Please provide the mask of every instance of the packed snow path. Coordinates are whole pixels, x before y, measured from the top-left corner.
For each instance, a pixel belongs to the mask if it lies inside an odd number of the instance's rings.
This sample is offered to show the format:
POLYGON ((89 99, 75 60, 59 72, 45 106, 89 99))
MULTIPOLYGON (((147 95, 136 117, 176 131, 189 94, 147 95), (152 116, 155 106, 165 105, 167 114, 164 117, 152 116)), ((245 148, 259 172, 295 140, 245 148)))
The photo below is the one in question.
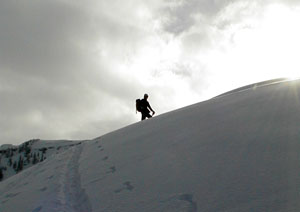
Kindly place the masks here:
POLYGON ((90 208, 87 197, 84 191, 81 187, 80 175, 78 171, 79 167, 79 161, 82 149, 82 145, 74 147, 69 150, 64 154, 58 154, 58 160, 60 164, 56 167, 57 175, 58 175, 57 190, 56 195, 53 200, 47 204, 46 203, 47 207, 42 211, 53 211, 53 209, 56 211, 67 212, 71 211, 76 212, 89 212, 90 208))
POLYGON ((81 183, 79 171, 79 162, 82 149, 84 144, 80 144, 60 153, 54 155, 43 162, 33 167, 28 169, 13 177, 7 179, 5 186, 0 186, 0 212, 9 211, 13 212, 18 211, 47 212, 59 211, 62 212, 91 212, 90 205, 84 190, 81 187, 81 183))

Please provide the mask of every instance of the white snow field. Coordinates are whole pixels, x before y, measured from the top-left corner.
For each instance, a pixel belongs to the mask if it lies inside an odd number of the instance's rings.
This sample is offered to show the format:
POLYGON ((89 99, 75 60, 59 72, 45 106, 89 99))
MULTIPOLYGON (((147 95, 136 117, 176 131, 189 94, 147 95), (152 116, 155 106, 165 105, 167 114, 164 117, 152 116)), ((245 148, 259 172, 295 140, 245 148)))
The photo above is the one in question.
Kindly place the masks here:
POLYGON ((63 151, 54 153, 44 161, 0 182, 0 212, 7 212, 96 212, 100 211, 115 212, 138 212, 175 211, 198 212, 232 211, 236 212, 251 211, 280 211, 285 212, 300 211, 300 80, 291 81, 273 82, 269 85, 261 83, 254 89, 250 86, 224 95, 140 122, 110 133, 90 141, 74 142, 75 145, 63 151))

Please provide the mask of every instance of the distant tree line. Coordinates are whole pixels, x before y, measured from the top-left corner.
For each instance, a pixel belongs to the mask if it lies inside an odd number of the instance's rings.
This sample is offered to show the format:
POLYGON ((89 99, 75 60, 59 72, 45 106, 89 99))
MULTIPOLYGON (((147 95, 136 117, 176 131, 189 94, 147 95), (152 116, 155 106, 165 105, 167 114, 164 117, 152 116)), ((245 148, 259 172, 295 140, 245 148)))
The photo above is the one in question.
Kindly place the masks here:
MULTIPOLYGON (((34 150, 31 148, 34 143, 35 142, 39 140, 40 139, 32 139, 22 144, 17 147, 12 147, 5 149, 0 150, 0 182, 4 177, 5 171, 9 168, 14 170, 16 174, 17 173, 18 173, 29 166, 30 164, 34 165, 45 160, 46 159, 45 155, 49 149, 54 149, 55 147, 43 147, 39 149, 34 149, 34 150)), ((76 144, 72 144, 64 146, 59 146, 55 148, 58 152, 61 148, 66 148, 81 144, 81 142, 80 142, 76 144)))
POLYGON ((37 151, 33 152, 32 151, 31 147, 34 142, 38 140, 39 139, 33 139, 22 144, 17 147, 9 148, 2 150, 0 150, 0 182, 4 177, 3 171, 7 171, 7 166, 10 167, 17 173, 23 170, 25 165, 26 166, 30 164, 36 164, 45 160, 47 158, 43 155, 47 152, 47 148, 42 148, 37 151), (2 157, 4 156, 7 160, 7 164, 5 164, 1 165, 3 161, 2 157), (16 160, 12 159, 17 157, 19 158, 16 160))

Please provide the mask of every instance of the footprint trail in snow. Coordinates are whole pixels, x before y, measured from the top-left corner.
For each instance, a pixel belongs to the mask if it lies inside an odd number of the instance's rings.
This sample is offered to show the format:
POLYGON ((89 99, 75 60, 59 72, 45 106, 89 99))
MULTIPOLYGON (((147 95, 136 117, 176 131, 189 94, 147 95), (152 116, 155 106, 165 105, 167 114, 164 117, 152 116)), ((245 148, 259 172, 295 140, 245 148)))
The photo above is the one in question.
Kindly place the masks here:
POLYGON ((54 211, 52 210, 63 212, 70 212, 68 211, 77 212, 91 212, 91 207, 88 198, 84 190, 81 186, 81 182, 79 172, 79 161, 82 149, 82 145, 78 145, 80 146, 76 146, 61 154, 57 155, 61 165, 57 167, 56 173, 57 171, 58 178, 55 195, 51 200, 44 204, 43 211, 54 211))

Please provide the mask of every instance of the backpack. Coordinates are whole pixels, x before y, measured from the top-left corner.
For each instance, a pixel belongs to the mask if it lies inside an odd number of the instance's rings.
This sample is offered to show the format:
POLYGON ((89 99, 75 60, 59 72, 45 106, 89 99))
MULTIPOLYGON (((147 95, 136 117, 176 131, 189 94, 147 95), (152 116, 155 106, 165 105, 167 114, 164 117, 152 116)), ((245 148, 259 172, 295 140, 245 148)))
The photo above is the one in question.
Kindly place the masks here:
POLYGON ((141 112, 141 99, 136 99, 136 110, 139 112, 141 112))

